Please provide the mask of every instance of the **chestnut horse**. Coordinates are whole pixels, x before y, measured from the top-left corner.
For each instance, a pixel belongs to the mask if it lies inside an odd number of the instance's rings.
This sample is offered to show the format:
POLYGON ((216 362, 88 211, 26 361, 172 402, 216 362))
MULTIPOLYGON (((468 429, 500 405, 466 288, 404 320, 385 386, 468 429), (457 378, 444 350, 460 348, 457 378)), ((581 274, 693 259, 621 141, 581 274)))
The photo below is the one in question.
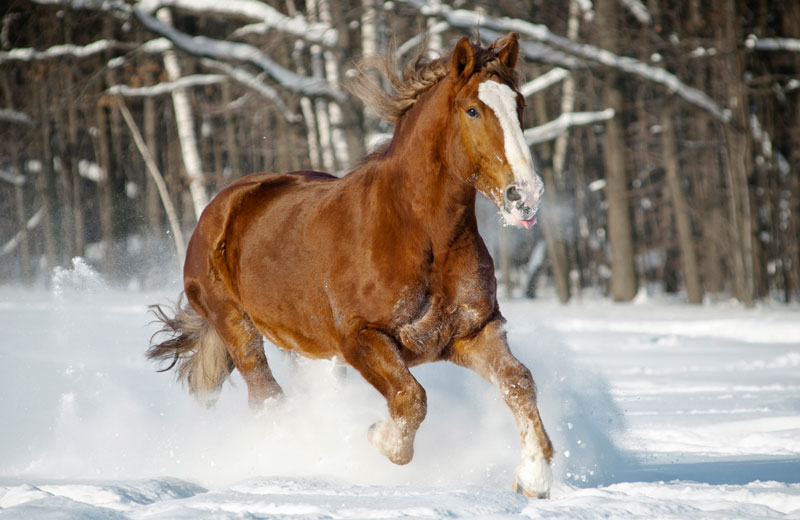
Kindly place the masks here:
POLYGON ((520 127, 524 104, 515 70, 519 50, 518 35, 513 33, 485 48, 462 37, 449 57, 429 60, 421 53, 398 78, 390 58, 383 68, 395 92, 389 95, 365 79, 353 90, 396 125, 392 141, 341 179, 321 172, 263 173, 246 176, 221 191, 204 210, 188 246, 184 270, 184 289, 188 302, 171 317, 157 305, 155 310, 170 338, 149 348, 149 358, 171 361, 193 395, 215 397, 233 368, 238 369, 246 383, 252 407, 283 394, 265 359, 262 336, 279 347, 313 358, 342 358, 386 398, 391 419, 374 424, 367 435, 374 446, 397 465, 411 461, 415 434, 426 414, 426 393, 408 367, 444 359, 475 371, 497 387, 514 416, 522 439, 522 462, 516 471, 515 490, 530 496, 549 497, 553 449, 537 410, 535 385, 529 370, 510 353, 498 304, 492 259, 477 229, 475 203, 477 190, 496 203, 506 223, 531 228, 544 186, 535 171, 520 127))

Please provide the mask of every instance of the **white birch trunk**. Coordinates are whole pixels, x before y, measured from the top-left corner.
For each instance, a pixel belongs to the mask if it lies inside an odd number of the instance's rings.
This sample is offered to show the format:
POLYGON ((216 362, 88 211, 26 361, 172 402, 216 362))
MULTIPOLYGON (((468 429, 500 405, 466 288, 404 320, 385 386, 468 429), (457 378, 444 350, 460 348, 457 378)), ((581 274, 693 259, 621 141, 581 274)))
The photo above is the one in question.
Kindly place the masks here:
MULTIPOLYGON (((361 30, 362 56, 367 57, 378 56, 378 13, 376 4, 376 0, 362 0, 361 5, 362 9, 361 30)), ((380 119, 373 113, 369 110, 364 110, 364 145, 367 151, 371 150, 374 143, 380 133, 380 119)), ((369 73, 372 79, 377 82, 378 80, 377 76, 370 69, 369 73)))
MULTIPOLYGON (((315 114, 313 104, 310 98, 303 95, 300 99, 300 106, 306 129, 306 138, 310 162, 312 170, 319 170, 323 169, 315 114)), ((306 73, 303 63, 303 52, 305 48, 305 44, 302 40, 298 40, 294 45, 293 58, 296 64, 297 71, 300 75, 306 73)))
MULTIPOLYGON (((332 146, 339 169, 343 171, 350 165, 349 147, 344 131, 344 116, 340 105, 334 101, 328 102, 329 119, 331 126, 331 134, 332 146)), ((332 50, 326 49, 323 53, 325 78, 332 89, 338 89, 339 81, 339 61, 332 50)), ((333 19, 330 6, 330 0, 318 0, 318 22, 331 27, 333 26, 333 19)))
MULTIPOLYGON (((316 98, 314 103, 316 122, 319 137, 322 165, 325 170, 330 172, 336 170, 335 157, 333 146, 331 126, 327 104, 326 100, 322 98, 316 98)), ((316 79, 324 80, 325 73, 321 46, 314 44, 310 46, 311 62, 311 74, 316 79)), ((313 22, 317 18, 318 8, 318 0, 306 0, 306 8, 309 21, 313 22)))
MULTIPOLYGON (((562 177, 566 159, 569 134, 565 132, 558 137, 555 142, 554 149, 553 165, 556 182, 559 187, 563 182, 562 177)), ((562 87, 561 114, 569 114, 573 112, 575 104, 575 84, 573 76, 570 74, 565 79, 562 87)), ((579 16, 580 8, 577 0, 571 0, 569 7, 569 15, 567 31, 567 37, 571 40, 577 40, 580 20, 579 16)))
MULTIPOLYGON (((178 132, 186 174, 189 180, 189 187, 196 219, 198 219, 208 202, 208 196, 206 192, 205 182, 200 155, 198 149, 191 106, 185 89, 181 88, 172 91, 172 96, 178 132)), ((169 80, 173 82, 178 81, 181 77, 181 71, 176 54, 173 49, 164 53, 164 64, 169 80)), ((172 25, 172 19, 170 11, 165 8, 159 10, 156 14, 157 18, 166 25, 172 25)))

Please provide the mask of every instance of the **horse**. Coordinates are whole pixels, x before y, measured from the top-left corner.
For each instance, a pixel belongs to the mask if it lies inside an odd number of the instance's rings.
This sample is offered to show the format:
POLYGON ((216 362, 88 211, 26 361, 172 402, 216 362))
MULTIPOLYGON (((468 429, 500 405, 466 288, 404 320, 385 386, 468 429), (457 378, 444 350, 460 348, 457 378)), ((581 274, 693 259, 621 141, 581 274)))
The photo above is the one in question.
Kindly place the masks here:
POLYGON ((282 390, 267 364, 262 337, 281 348, 312 358, 339 358, 359 372, 386 399, 390 418, 370 426, 367 439, 393 463, 401 465, 412 461, 415 435, 427 412, 426 392, 408 369, 422 363, 443 360, 471 369, 497 387, 514 417, 522 440, 522 460, 515 473, 514 490, 530 497, 549 498, 553 447, 541 421, 532 374, 510 351, 497 299, 493 261, 478 231, 475 209, 477 191, 494 201, 505 223, 531 229, 544 188, 521 130, 524 101, 518 86, 519 35, 512 33, 486 47, 462 37, 448 56, 433 59, 422 52, 399 75, 390 53, 380 67, 394 90, 385 93, 363 70, 351 90, 396 126, 391 140, 341 179, 323 172, 257 173, 239 179, 221 191, 204 209, 188 245, 183 274, 186 303, 173 310, 152 306, 169 339, 149 347, 148 358, 170 362, 193 395, 213 402, 234 367, 246 382, 249 404, 257 410, 266 400, 282 397, 282 390))

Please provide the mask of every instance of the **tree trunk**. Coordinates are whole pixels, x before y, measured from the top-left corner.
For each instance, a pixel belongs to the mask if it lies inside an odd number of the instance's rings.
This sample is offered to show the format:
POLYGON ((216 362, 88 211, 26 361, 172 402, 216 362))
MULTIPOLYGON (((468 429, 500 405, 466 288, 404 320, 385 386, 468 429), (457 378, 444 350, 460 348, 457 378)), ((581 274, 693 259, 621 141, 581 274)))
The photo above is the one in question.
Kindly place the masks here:
MULTIPOLYGON (((69 167, 69 173, 72 178, 72 195, 74 238, 74 250, 76 255, 83 256, 85 247, 85 229, 83 203, 82 182, 78 168, 78 117, 77 110, 78 100, 75 93, 73 74, 75 67, 71 62, 69 67, 65 74, 66 86, 68 135, 67 144, 67 163, 69 167)), ((72 43, 72 30, 73 24, 69 10, 65 10, 65 40, 68 44, 72 43)))
MULTIPOLYGON (((231 110, 227 109, 232 100, 230 82, 224 82, 222 85, 222 100, 223 106, 227 108, 224 111, 225 131, 227 154, 228 159, 227 161, 230 178, 234 179, 238 178, 242 175, 236 129, 234 118, 231 110)), ((226 176, 226 182, 230 179, 226 176)))
MULTIPOLYGON (((344 172, 350 165, 350 158, 347 139, 344 130, 344 117, 341 106, 336 101, 329 101, 328 106, 332 145, 339 171, 344 172)), ((323 51, 322 55, 324 62, 324 76, 330 86, 338 89, 340 80, 339 67, 339 61, 334 51, 329 48, 323 51)), ((316 0, 318 8, 318 21, 333 27, 333 16, 331 10, 330 0, 316 0)), ((339 31, 339 40, 337 48, 344 47, 345 32, 339 31)))
MULTIPOLYGON (((24 233, 19 244, 19 249, 20 269, 22 280, 25 285, 31 284, 33 279, 30 250, 30 241, 28 237, 28 233, 24 233)), ((27 219, 25 209, 25 202, 24 191, 25 181, 14 185, 16 214, 18 229, 25 230, 27 226, 27 219)), ((15 159, 14 164, 18 163, 15 159)))
MULTIPOLYGON (((365 57, 370 57, 377 56, 379 51, 378 42, 378 11, 377 0, 361 0, 362 13, 361 20, 361 54, 365 57)), ((376 134, 380 133, 380 119, 371 110, 364 110, 364 146, 367 151, 373 143, 376 134)), ((371 69, 368 73, 375 82, 379 78, 371 69)))
POLYGON ((702 289, 691 226, 690 211, 681 185, 680 170, 676 140, 675 129, 673 124, 671 107, 665 107, 662 111, 662 140, 663 152, 668 188, 672 202, 681 253, 681 262, 684 282, 689 303, 696 304, 702 303, 702 289))
POLYGON ((720 48, 726 49, 721 80, 725 88, 731 108, 731 122, 724 126, 726 144, 727 164, 726 172, 730 189, 729 206, 731 233, 733 245, 733 260, 737 298, 748 307, 752 307, 754 303, 753 242, 750 197, 748 187, 748 178, 752 169, 751 156, 751 142, 748 130, 748 102, 744 80, 744 56, 741 48, 740 29, 735 4, 726 4, 724 33, 720 35, 720 48))
POLYGON ((98 181, 98 203, 101 233, 102 251, 103 256, 102 265, 103 272, 107 274, 111 273, 113 268, 112 249, 114 238, 111 174, 111 147, 108 132, 108 119, 105 106, 98 104, 96 108, 96 116, 98 132, 97 152, 99 156, 97 160, 103 171, 98 181))
MULTIPOLYGON (((547 255, 558 296, 561 303, 567 303, 570 299, 568 262, 562 234, 562 225, 558 212, 560 206, 558 184, 554 175, 552 147, 551 143, 543 143, 540 147, 543 164, 539 165, 546 188, 544 211, 540 218, 547 247, 547 255)), ((544 96, 540 95, 534 98, 534 105, 538 120, 543 121, 550 120, 545 101, 544 96)), ((563 169, 563 157, 561 164, 563 169)))
MULTIPOLYGON (((193 115, 187 91, 183 88, 172 91, 172 97, 185 171, 188 178, 195 218, 197 220, 208 202, 208 196, 206 190, 206 183, 198 148, 193 115)), ((177 81, 182 75, 175 50, 169 50, 164 53, 164 64, 170 81, 177 81)), ((172 17, 168 8, 161 8, 156 14, 157 18, 162 22, 168 25, 172 25, 172 17)))
POLYGON ((47 264, 46 270, 49 271, 59 264, 59 245, 56 234, 58 218, 57 212, 58 204, 53 178, 52 165, 53 161, 51 145, 50 125, 47 102, 47 86, 42 80, 39 90, 39 123, 41 127, 41 156, 42 165, 37 177, 37 188, 42 198, 42 204, 44 208, 44 223, 45 249, 47 264))
MULTIPOLYGON (((627 179, 624 160, 625 150, 624 132, 621 121, 624 107, 622 94, 617 84, 618 75, 607 69, 604 86, 604 95, 605 107, 615 109, 616 116, 607 122, 604 140, 603 155, 606 177, 606 196, 608 204, 607 216, 609 245, 611 250, 611 280, 610 287, 611 295, 615 301, 631 301, 636 294, 637 289, 632 232, 629 211, 627 179)), ((616 0, 600 0, 596 4, 601 47, 612 52, 616 52, 618 31, 616 25, 617 17, 616 0)))

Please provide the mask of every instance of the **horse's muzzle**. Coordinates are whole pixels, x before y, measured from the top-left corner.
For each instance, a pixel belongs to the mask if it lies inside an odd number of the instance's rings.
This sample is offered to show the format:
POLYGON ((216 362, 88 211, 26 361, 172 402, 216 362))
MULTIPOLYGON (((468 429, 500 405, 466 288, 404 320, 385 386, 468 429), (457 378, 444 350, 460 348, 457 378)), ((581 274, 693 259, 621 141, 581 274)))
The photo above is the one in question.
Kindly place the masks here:
POLYGON ((509 185, 503 193, 504 203, 504 211, 507 217, 506 219, 509 223, 523 226, 529 229, 535 222, 535 216, 538 209, 539 201, 544 190, 542 181, 537 179, 533 186, 526 182, 509 185))

